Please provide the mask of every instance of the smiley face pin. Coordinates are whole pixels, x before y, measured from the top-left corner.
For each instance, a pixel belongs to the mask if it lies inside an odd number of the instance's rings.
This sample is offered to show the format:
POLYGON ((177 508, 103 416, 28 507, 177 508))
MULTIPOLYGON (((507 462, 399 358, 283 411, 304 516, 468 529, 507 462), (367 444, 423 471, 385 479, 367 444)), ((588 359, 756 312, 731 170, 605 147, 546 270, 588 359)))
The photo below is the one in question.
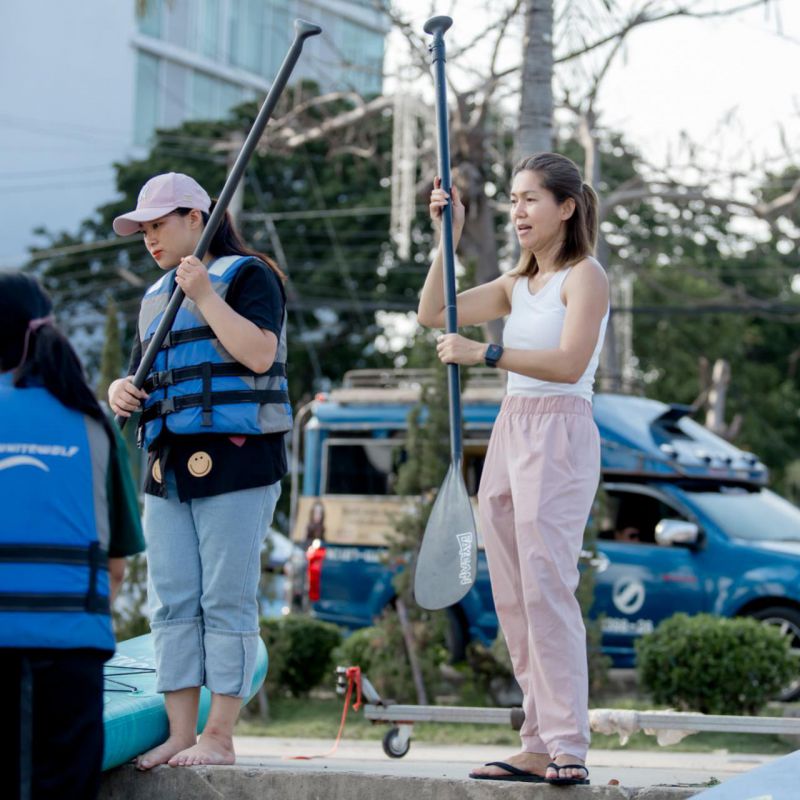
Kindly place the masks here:
POLYGON ((201 451, 197 451, 191 455, 188 461, 187 466, 189 473, 194 477, 203 477, 209 474, 212 468, 213 464, 212 460, 208 453, 201 451))

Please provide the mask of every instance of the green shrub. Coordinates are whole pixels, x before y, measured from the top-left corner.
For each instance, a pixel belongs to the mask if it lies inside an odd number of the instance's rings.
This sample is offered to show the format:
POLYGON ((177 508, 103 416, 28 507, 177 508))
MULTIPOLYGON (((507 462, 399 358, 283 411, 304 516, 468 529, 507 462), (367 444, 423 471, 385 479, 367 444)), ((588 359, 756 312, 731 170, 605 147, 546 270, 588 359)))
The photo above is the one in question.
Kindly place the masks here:
POLYGON ((268 692, 284 694, 288 692, 297 697, 304 696, 327 676, 332 688, 334 684, 332 653, 341 641, 341 633, 337 626, 302 615, 289 615, 278 619, 262 620, 261 633, 269 653, 269 666, 266 684, 268 692))
POLYGON ((347 667, 352 666, 359 666, 363 674, 370 676, 373 662, 372 655, 374 651, 373 641, 379 635, 375 628, 368 627, 356 630, 345 638, 334 654, 335 664, 347 667))
POLYGON ((752 714, 757 712, 792 679, 796 665, 789 651, 789 643, 778 630, 748 618, 727 619, 705 614, 690 616, 680 613, 662 622, 655 631, 637 642, 637 667, 641 684, 652 696, 654 701, 681 709, 714 714, 752 714))
MULTIPOLYGON (((382 697, 402 703, 417 702, 416 691, 401 628, 396 611, 391 606, 384 613, 375 626, 358 630, 345 640, 336 653, 337 662, 344 666, 359 666, 382 697)), ((424 683, 428 692, 428 701, 433 703, 440 678, 440 665, 446 662, 448 655, 444 643, 443 614, 434 614, 410 623, 424 683)))

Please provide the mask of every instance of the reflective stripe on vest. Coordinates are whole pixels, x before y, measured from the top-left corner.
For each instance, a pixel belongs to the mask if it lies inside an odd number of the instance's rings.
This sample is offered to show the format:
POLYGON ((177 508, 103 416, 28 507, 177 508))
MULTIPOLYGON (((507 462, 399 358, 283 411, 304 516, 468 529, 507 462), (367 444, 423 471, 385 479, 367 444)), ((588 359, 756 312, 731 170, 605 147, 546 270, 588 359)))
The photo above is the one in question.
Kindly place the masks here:
MULTIPOLYGON (((247 435, 289 431, 293 425, 286 375, 286 314, 283 319, 274 364, 266 373, 255 373, 236 361, 219 342, 195 303, 185 297, 173 324, 158 353, 144 385, 149 396, 140 419, 140 445, 149 447, 166 425, 170 432, 178 434, 217 433, 247 435)), ((174 288, 174 269, 151 286, 143 297, 139 319, 139 336, 144 350, 158 327, 174 288)), ((224 300, 236 275, 245 264, 257 260, 247 256, 228 256, 214 260, 208 270, 212 286, 219 296, 224 300)))
POLYGON ((0 525, 0 647, 115 649, 109 606, 108 550, 110 533, 107 482, 111 454, 108 434, 100 423, 64 406, 43 388, 15 388, 6 375, 0 377, 0 503, 3 509, 3 521, 0 525))

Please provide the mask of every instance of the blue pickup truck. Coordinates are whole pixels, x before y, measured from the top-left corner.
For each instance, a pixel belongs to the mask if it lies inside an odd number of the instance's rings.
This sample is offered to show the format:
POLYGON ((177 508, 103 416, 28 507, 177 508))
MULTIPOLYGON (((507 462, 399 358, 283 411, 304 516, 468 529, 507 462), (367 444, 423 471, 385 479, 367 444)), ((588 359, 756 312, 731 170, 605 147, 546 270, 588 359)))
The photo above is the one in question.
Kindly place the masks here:
MULTIPOLYGON (((596 394, 593 413, 602 440, 602 481, 593 522, 598 535, 591 563, 596 572, 593 614, 602 616, 603 648, 617 667, 634 666, 635 640, 676 612, 751 616, 778 627, 792 639, 792 648, 800 655, 800 510, 767 488, 767 470, 758 458, 733 446, 690 418, 690 408, 632 396, 596 394)), ((366 370, 349 372, 342 387, 319 397, 298 413, 293 446, 292 539, 306 548, 307 568, 302 588, 306 603, 316 617, 353 629, 369 625, 394 598, 393 572, 383 556, 395 521, 408 509, 409 499, 392 493, 397 466, 402 463, 408 412, 417 400, 424 372, 366 370)), ((488 437, 504 391, 495 372, 476 370, 464 392, 464 473, 469 494, 476 495, 488 437)), ((451 651, 457 657, 471 638, 489 645, 498 632, 485 558, 480 550, 476 585, 457 607, 449 609, 451 651)), ((792 692, 800 695, 800 680, 792 692)))

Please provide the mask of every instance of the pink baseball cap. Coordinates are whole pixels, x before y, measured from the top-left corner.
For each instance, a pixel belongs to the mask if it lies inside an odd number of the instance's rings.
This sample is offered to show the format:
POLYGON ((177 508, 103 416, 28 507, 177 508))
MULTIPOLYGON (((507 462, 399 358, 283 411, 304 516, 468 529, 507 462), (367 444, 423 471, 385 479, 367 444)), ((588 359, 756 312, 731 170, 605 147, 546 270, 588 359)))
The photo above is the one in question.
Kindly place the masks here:
POLYGON ((125 236, 138 232, 140 228, 140 223, 155 220, 179 208, 196 208, 207 213, 211 204, 211 200, 207 192, 191 177, 181 173, 170 172, 153 177, 144 185, 139 194, 135 210, 117 217, 113 220, 113 229, 118 235, 125 236))

